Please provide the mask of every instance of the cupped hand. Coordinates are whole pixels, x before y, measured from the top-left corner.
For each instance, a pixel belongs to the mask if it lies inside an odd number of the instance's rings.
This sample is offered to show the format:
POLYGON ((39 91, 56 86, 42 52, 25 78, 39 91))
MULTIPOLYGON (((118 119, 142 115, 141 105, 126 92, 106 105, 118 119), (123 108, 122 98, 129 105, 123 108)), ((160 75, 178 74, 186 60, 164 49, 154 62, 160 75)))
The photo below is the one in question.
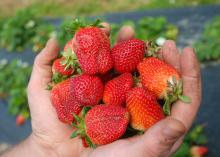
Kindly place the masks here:
MULTIPOLYGON (((179 71, 182 76, 184 86, 183 93, 191 98, 191 104, 185 104, 178 100, 173 106, 170 116, 159 122, 148 130, 144 135, 134 137, 120 140, 104 146, 101 146, 94 150, 89 148, 84 149, 81 143, 81 140, 77 138, 71 140, 69 137, 73 131, 73 128, 59 121, 57 117, 56 112, 51 103, 50 98, 50 91, 46 90, 47 85, 51 80, 52 73, 51 66, 52 61, 57 57, 59 49, 57 42, 53 39, 48 41, 46 46, 36 58, 34 64, 32 75, 28 87, 28 98, 30 107, 32 122, 32 126, 33 132, 30 138, 39 145, 42 151, 53 156, 74 157, 82 156, 83 157, 118 157, 116 156, 125 157, 157 157, 170 156, 179 147, 186 132, 190 127, 196 115, 201 99, 201 85, 199 65, 194 52, 192 48, 185 48, 181 54, 178 51, 174 42, 172 41, 167 41, 162 48, 161 55, 164 60, 175 67, 179 71)), ((117 42, 120 42, 134 37, 134 30, 128 26, 123 26, 119 32, 117 42)), ((103 31, 109 36, 110 28, 107 23, 103 23, 104 26, 103 31)))

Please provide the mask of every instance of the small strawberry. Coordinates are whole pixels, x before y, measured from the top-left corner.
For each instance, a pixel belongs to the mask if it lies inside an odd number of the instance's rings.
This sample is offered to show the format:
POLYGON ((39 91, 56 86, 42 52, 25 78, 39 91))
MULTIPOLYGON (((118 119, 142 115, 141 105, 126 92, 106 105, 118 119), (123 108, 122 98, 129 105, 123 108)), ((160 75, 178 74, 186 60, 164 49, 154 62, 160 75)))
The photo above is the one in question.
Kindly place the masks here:
POLYGON ((204 157, 208 152, 208 148, 205 146, 192 146, 191 150, 190 150, 192 157, 204 157))
POLYGON ((63 57, 61 58, 59 58, 55 60, 54 61, 52 66, 52 70, 53 74, 58 73, 62 75, 69 76, 73 74, 74 70, 74 68, 72 67, 66 68, 65 65, 62 64, 62 60, 63 61, 66 59, 63 57))
POLYGON ((122 73, 131 72, 135 71, 137 66, 139 62, 141 62, 144 57, 146 48, 145 43, 144 41, 137 39, 129 39, 131 40, 124 41, 119 43, 112 48, 112 57, 114 64, 114 68, 117 72, 122 73))
POLYGON ((156 100, 156 96, 151 92, 146 90, 141 87, 135 87, 127 93, 126 98, 126 106, 130 114, 130 123, 133 128, 141 131, 145 131, 146 130, 159 121, 164 118, 164 115, 162 109, 156 100))
POLYGON ((100 28, 98 28, 99 21, 98 21, 93 25, 86 26, 81 23, 77 20, 75 22, 75 28, 76 34, 75 32, 73 43, 72 43, 75 50, 73 51, 75 52, 79 62, 81 68, 83 72, 83 73, 91 75, 101 73, 101 74, 105 73, 110 70, 113 66, 113 62, 111 57, 110 42, 109 38, 106 35, 100 28))
POLYGON ((129 73, 125 73, 107 82, 104 88, 103 99, 104 103, 110 105, 117 105, 115 106, 123 105, 125 102, 125 98, 127 91, 128 91, 132 88, 133 84, 133 79, 131 74, 129 73))
POLYGON ((100 78, 96 76, 92 76, 83 74, 84 75, 77 76, 74 78, 73 79, 71 86, 71 88, 76 99, 80 104, 84 106, 97 105, 102 98, 103 94, 103 84, 100 78))
POLYGON ((73 40, 74 39, 72 39, 68 41, 64 47, 64 52, 71 51, 73 53, 74 53, 73 40))
POLYGON ((76 131, 72 134, 72 138, 77 136, 78 135, 82 136, 80 137, 86 139, 86 143, 89 144, 90 147, 94 147, 94 145, 102 145, 110 143, 118 139, 125 133, 127 126, 129 122, 129 115, 126 109, 119 106, 118 106, 97 105, 91 109, 81 118, 80 118, 76 116, 77 124, 72 124, 76 127, 76 131))
POLYGON ((164 113, 169 115, 170 113, 170 107, 171 103, 172 103, 178 99, 180 99, 185 102, 190 102, 189 98, 185 96, 182 95, 182 82, 179 74, 175 68, 163 61, 157 58, 151 57, 147 58, 146 57, 143 61, 138 64, 138 69, 143 87, 156 94, 157 98, 161 99, 165 98, 164 113))
POLYGON ((16 118, 16 125, 19 126, 23 125, 24 124, 26 120, 25 117, 21 114, 19 114, 16 118))
POLYGON ((90 146, 88 145, 85 138, 80 139, 82 140, 82 144, 84 148, 86 148, 90 146))
POLYGON ((71 123, 74 119, 73 114, 79 114, 82 108, 81 106, 76 100, 71 92, 71 86, 73 79, 74 78, 70 78, 56 85, 55 85, 51 91, 51 101, 56 110, 59 120, 65 123, 71 123))

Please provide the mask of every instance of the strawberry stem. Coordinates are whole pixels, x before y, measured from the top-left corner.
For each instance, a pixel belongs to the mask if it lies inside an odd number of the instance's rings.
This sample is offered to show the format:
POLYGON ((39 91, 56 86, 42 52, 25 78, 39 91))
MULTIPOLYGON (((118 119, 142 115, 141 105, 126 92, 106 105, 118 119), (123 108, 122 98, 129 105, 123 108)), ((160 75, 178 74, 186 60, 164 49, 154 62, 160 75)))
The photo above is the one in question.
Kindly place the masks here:
POLYGON ((152 57, 159 58, 160 57, 159 54, 158 54, 162 47, 158 46, 155 42, 151 41, 150 41, 146 44, 147 48, 147 52, 146 56, 148 57, 152 57))
POLYGON ((179 99, 180 100, 186 103, 190 103, 191 101, 189 97, 182 95, 183 90, 181 89, 183 89, 183 85, 182 80, 177 80, 175 76, 173 76, 170 81, 169 79, 167 82, 168 86, 168 87, 165 94, 165 102, 163 106, 163 110, 165 115, 170 115, 171 107, 172 103, 173 103, 179 99))

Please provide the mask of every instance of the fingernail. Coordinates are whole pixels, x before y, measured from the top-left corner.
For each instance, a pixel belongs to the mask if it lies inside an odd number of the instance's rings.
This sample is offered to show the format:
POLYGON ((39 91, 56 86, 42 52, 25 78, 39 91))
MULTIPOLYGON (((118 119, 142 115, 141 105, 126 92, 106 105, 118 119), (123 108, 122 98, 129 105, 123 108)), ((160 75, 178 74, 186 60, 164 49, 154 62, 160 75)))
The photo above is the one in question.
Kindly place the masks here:
POLYGON ((163 135, 169 139, 171 140, 175 140, 177 139, 183 135, 184 135, 185 131, 185 127, 184 126, 181 122, 177 120, 171 119, 168 123, 163 130, 163 135))

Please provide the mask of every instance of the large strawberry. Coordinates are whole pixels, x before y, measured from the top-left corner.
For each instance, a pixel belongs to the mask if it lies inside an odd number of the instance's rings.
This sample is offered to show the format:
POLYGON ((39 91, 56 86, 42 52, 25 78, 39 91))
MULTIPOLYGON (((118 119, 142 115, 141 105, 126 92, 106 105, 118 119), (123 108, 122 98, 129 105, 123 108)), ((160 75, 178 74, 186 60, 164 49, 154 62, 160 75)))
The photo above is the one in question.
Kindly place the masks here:
POLYGON ((133 79, 131 74, 129 73, 125 73, 107 82, 104 88, 103 99, 103 100, 105 104, 114 105, 123 105, 125 102, 125 98, 127 91, 128 91, 132 88, 133 84, 133 79))
POLYGON ((132 72, 136 70, 137 65, 144 57, 146 48, 145 43, 144 41, 137 39, 129 39, 131 40, 124 41, 117 44, 113 47, 112 52, 112 57, 114 64, 114 68, 117 72, 121 73, 132 72))
POLYGON ((87 106, 92 106, 98 104, 101 99, 102 99, 103 93, 103 84, 99 77, 95 76, 92 76, 84 74, 82 75, 74 77, 71 86, 71 88, 73 92, 73 94, 78 102, 82 105, 87 106))
POLYGON ((172 103, 178 99, 180 99, 185 102, 189 102, 189 98, 186 98, 188 97, 182 95, 182 82, 179 74, 175 68, 163 61, 157 58, 151 57, 147 58, 146 57, 143 61, 138 64, 138 69, 140 76, 142 85, 147 89, 152 92, 155 93, 158 99, 163 99, 164 97, 166 101, 164 106, 164 110, 166 114, 170 114, 170 107, 171 103, 172 103))
POLYGON ((72 124, 76 127, 76 131, 72 134, 72 137, 77 137, 75 136, 80 135, 81 137, 86 139, 86 143, 91 147, 95 145, 102 145, 110 143, 118 139, 125 133, 127 126, 129 122, 129 114, 126 109, 119 106, 115 106, 97 105, 91 109, 85 114, 82 115, 84 116, 80 118, 76 116, 77 122, 77 124, 72 124))
POLYGON ((156 96, 151 92, 146 90, 141 87, 135 87, 127 93, 126 98, 126 106, 130 114, 130 123, 133 128, 141 131, 145 131, 146 130, 159 121, 164 118, 163 110, 157 102, 156 100, 156 96))
POLYGON ((96 27, 96 25, 91 25, 87 26, 83 25, 77 21, 76 20, 75 25, 77 26, 75 29, 76 32, 74 36, 73 43, 74 50, 78 59, 81 68, 83 72, 83 73, 92 75, 95 74, 99 73, 103 74, 109 70, 113 67, 113 62, 111 57, 110 42, 109 38, 106 35, 100 28, 96 27))
POLYGON ((77 102, 75 98, 71 92, 71 83, 73 79, 74 78, 70 78, 56 85, 55 85, 51 91, 51 99, 52 103, 56 110, 58 117, 62 122, 67 123, 71 123, 74 119, 73 114, 79 114, 82 108, 80 104, 77 102))

